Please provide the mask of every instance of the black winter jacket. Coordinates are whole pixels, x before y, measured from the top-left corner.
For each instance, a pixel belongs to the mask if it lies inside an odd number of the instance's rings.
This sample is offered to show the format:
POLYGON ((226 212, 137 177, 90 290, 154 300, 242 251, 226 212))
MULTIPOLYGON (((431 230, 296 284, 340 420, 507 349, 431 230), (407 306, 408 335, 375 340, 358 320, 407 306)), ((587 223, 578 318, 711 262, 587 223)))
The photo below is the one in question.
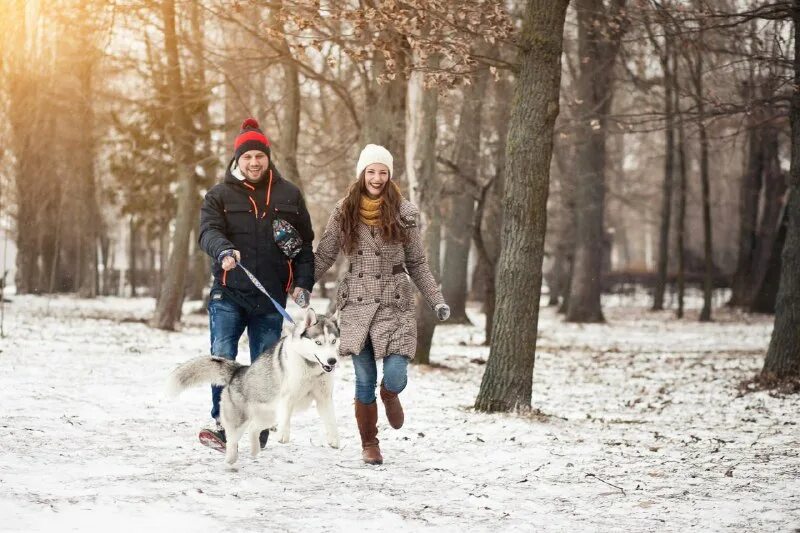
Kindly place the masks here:
POLYGON ((236 178, 231 172, 231 160, 224 181, 211 188, 206 194, 200 214, 199 245, 211 258, 214 281, 212 290, 221 290, 251 312, 259 314, 277 312, 269 299, 260 292, 239 267, 225 273, 217 259, 224 250, 233 249, 241 252, 241 263, 255 275, 272 297, 285 306, 288 291, 295 285, 309 290, 313 288, 314 260, 312 245, 314 235, 309 215, 301 192, 294 184, 282 178, 270 161, 270 169, 257 189, 250 184, 236 178), (292 224, 301 234, 303 245, 299 254, 291 262, 273 241, 272 222, 275 217, 283 218, 292 224))

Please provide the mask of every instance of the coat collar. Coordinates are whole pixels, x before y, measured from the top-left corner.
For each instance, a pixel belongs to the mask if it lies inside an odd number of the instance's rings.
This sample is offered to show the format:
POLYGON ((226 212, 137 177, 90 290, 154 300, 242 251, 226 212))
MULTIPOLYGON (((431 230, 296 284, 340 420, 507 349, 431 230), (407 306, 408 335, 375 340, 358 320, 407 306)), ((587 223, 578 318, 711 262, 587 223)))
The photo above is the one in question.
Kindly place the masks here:
POLYGON ((381 236, 380 228, 376 227, 370 226, 360 221, 358 225, 358 230, 359 242, 362 243, 362 247, 367 247, 375 251, 380 250, 384 243, 381 236), (375 230, 373 235, 373 229, 375 230))

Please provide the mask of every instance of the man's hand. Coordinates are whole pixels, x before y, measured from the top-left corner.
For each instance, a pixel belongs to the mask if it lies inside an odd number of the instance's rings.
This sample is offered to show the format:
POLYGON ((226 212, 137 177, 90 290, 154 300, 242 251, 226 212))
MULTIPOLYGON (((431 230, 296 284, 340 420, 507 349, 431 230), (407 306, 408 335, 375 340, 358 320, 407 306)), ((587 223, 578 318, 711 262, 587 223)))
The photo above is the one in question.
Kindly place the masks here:
POLYGON ((302 287, 295 287, 292 296, 296 304, 302 308, 308 307, 310 300, 310 292, 302 287))
POLYGON ((239 250, 226 250, 220 255, 224 255, 221 261, 222 270, 229 271, 235 268, 236 264, 240 259, 241 256, 239 250))

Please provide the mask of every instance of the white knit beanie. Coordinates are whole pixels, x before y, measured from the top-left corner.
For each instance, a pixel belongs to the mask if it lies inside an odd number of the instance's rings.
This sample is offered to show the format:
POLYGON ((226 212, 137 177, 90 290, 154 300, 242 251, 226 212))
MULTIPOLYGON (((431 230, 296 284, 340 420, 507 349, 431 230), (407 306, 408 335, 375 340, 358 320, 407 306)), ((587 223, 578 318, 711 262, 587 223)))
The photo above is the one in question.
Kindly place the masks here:
POLYGON ((360 177, 365 168, 371 164, 376 163, 380 163, 386 165, 389 170, 389 176, 392 177, 393 173, 393 158, 390 152, 385 147, 374 144, 367 144, 361 152, 356 168, 356 178, 360 177))

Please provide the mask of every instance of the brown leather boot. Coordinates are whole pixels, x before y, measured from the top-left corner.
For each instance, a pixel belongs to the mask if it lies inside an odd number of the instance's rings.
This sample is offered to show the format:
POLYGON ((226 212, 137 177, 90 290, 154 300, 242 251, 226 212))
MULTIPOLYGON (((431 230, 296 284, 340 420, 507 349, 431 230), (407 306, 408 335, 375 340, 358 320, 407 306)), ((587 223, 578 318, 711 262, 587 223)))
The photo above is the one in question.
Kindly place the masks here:
POLYGON ((377 437, 377 401, 370 404, 364 404, 355 399, 355 415, 362 442, 362 457, 365 463, 369 464, 378 465, 383 464, 383 459, 381 454, 377 437))
POLYGON ((399 400, 398 394, 390 391, 381 382, 380 391, 380 396, 384 404, 386 416, 392 428, 399 429, 403 426, 404 420, 404 414, 402 406, 399 400))

